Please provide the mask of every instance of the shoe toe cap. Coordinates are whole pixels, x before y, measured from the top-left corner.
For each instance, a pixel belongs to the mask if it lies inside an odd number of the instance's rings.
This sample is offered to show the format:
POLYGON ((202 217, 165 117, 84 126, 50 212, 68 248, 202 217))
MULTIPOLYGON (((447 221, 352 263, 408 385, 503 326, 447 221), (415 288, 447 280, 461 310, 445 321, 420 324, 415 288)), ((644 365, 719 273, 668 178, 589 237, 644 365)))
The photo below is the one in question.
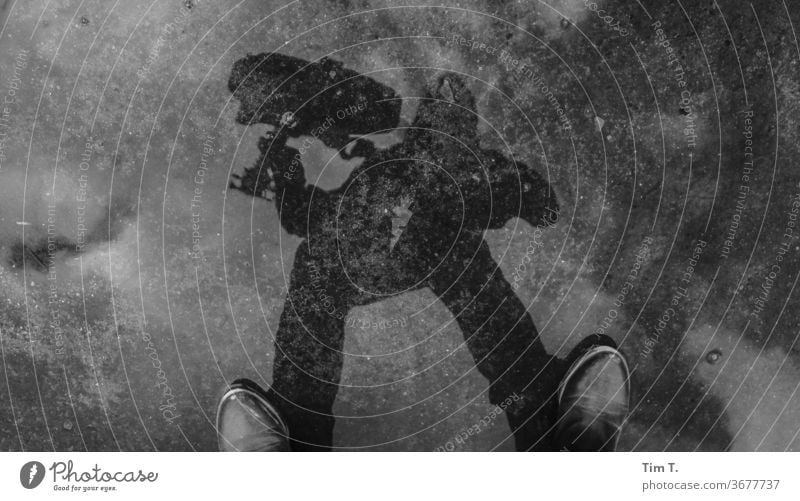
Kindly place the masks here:
POLYGON ((258 397, 243 391, 230 394, 222 403, 219 410, 218 424, 219 444, 220 451, 249 451, 288 450, 288 438, 285 430, 280 422, 272 416, 270 410, 258 397))

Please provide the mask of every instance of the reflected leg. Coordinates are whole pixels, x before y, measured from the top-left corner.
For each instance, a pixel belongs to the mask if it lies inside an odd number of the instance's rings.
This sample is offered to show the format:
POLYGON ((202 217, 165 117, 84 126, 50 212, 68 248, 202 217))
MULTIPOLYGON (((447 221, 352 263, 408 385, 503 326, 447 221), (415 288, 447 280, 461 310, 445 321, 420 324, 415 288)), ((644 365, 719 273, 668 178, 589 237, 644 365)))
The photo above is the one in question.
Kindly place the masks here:
POLYGON ((275 359, 273 369, 273 382, 269 394, 288 424, 292 450, 329 450, 332 443, 334 420, 332 409, 341 375, 343 360, 344 323, 349 303, 348 293, 343 292, 342 284, 347 282, 334 276, 336 267, 325 267, 326 259, 310 256, 305 242, 297 249, 288 293, 280 321, 275 346, 275 359))
POLYGON ((457 253, 432 276, 430 286, 456 318, 479 371, 490 381, 489 398, 491 403, 498 405, 511 397, 511 405, 506 408, 507 419, 514 434, 517 450, 553 450, 552 440, 548 431, 556 419, 555 393, 563 371, 563 363, 546 352, 533 322, 508 282, 504 279, 485 242, 481 242, 477 255, 472 259, 465 253, 457 253), (464 275, 455 281, 461 271, 464 275))

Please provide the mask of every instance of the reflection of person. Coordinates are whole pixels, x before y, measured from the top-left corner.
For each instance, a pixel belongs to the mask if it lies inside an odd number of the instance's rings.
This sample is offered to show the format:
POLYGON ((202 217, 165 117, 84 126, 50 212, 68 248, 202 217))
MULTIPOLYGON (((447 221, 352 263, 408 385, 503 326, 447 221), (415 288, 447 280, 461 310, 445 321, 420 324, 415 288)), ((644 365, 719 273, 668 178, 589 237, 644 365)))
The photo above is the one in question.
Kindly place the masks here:
MULTIPOLYGON (((502 227, 511 217, 521 217, 534 226, 552 223, 548 215, 557 214, 555 196, 547 182, 527 166, 510 162, 498 152, 478 147, 476 108, 471 94, 458 75, 446 74, 437 78, 420 102, 414 123, 406 130, 403 142, 387 150, 376 151, 360 140, 353 149, 366 158, 338 190, 326 191, 306 184, 302 168, 288 172, 298 152, 284 143, 292 125, 290 119, 270 138, 259 141, 262 156, 256 168, 246 171, 237 188, 255 196, 272 189, 283 229, 304 239, 296 251, 287 295, 276 338, 272 387, 265 393, 247 381, 234 384, 221 402, 218 415, 222 449, 265 448, 260 439, 250 444, 251 428, 270 429, 289 440, 277 441, 273 435, 268 442, 284 450, 325 450, 331 448, 334 419, 332 409, 342 371, 345 316, 351 308, 424 287, 430 288, 454 315, 480 372, 489 380, 489 400, 496 405, 513 395, 520 396, 505 410, 518 450, 551 450, 557 447, 552 431, 558 415, 554 396, 566 364, 547 354, 528 313, 502 275, 483 238, 483 230, 502 227)), ((251 123, 263 104, 239 91, 241 123, 251 123)), ((623 365, 617 351, 601 356, 618 368, 623 365)), ((327 116, 321 113, 293 111, 294 117, 327 116)), ((252 89, 258 85, 248 80, 245 85, 252 89)))

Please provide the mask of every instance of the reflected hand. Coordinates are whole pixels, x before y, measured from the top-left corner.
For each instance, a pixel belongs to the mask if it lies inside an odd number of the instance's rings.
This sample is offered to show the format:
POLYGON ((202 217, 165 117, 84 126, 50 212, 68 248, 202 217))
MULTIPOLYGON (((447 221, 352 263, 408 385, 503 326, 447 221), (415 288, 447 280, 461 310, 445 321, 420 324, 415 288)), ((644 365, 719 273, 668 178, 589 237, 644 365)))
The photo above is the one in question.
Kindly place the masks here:
POLYGON ((273 200, 272 194, 288 188, 297 186, 301 187, 305 186, 305 175, 298 150, 286 145, 287 134, 283 132, 276 134, 271 132, 259 138, 258 145, 261 155, 254 165, 245 169, 242 175, 232 174, 232 180, 229 187, 243 192, 251 196, 273 200))

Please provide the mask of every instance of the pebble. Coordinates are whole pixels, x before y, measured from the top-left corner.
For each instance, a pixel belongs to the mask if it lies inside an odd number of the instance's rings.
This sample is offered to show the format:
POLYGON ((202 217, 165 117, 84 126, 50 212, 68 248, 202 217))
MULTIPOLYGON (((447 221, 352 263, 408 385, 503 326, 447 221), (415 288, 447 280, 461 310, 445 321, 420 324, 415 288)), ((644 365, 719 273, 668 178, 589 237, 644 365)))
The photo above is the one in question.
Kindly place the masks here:
POLYGON ((710 364, 714 364, 718 362, 722 356, 722 353, 720 349, 715 349, 711 351, 706 355, 706 361, 710 364))

